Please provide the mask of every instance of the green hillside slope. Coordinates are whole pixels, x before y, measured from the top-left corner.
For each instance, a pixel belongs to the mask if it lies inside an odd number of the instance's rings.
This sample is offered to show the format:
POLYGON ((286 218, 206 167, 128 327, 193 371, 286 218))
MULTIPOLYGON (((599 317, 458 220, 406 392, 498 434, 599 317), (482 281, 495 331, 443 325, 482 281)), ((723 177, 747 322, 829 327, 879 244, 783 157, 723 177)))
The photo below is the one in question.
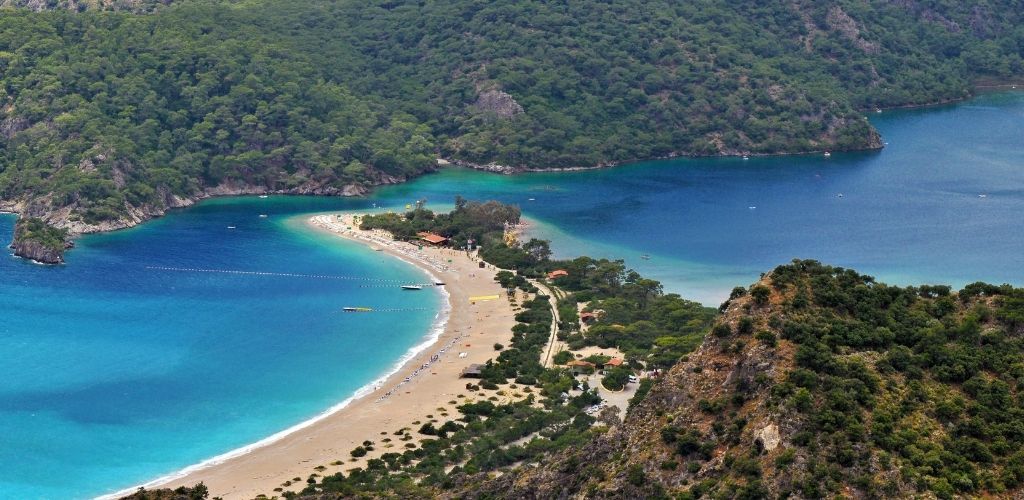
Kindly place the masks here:
POLYGON ((662 156, 800 152, 878 148, 881 142, 863 114, 875 108, 944 101, 968 96, 975 80, 1003 81, 1023 74, 1024 26, 1015 0, 959 2, 728 2, 721 0, 690 2, 380 1, 182 1, 163 6, 156 2, 137 3, 146 14, 68 7, 67 2, 14 2, 34 9, 3 9, 0 18, 0 208, 15 209, 76 233, 128 226, 207 195, 274 191, 323 194, 359 194, 375 184, 397 182, 433 169, 437 156, 474 164, 498 163, 511 169, 589 166, 662 156))
POLYGON ((1024 370, 1024 292, 1007 286, 971 285, 954 294, 945 286, 891 287, 849 270, 825 266, 813 261, 798 261, 775 270, 747 293, 737 293, 701 348, 671 370, 619 427, 585 446, 548 457, 539 467, 525 467, 472 489, 471 495, 545 498, 582 493, 632 498, 832 498, 937 498, 971 497, 1020 498, 1024 484, 1024 399, 1021 392, 1024 370))

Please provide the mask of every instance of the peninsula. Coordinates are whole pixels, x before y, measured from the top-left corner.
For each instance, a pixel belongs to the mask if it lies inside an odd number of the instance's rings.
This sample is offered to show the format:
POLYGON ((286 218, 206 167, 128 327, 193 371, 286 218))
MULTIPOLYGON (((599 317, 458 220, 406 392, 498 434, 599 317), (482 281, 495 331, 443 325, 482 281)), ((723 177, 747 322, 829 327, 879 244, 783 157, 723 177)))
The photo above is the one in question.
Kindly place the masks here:
MULTIPOLYGON (((474 253, 426 244, 418 245, 396 240, 386 231, 359 229, 360 214, 318 214, 307 221, 310 226, 380 252, 387 258, 398 258, 420 267, 429 278, 423 288, 442 287, 447 297, 447 318, 435 341, 411 358, 392 375, 378 382, 347 406, 305 427, 264 446, 192 471, 166 484, 174 487, 202 482, 216 495, 226 498, 253 498, 259 494, 273 494, 276 489, 300 489, 309 475, 319 470, 324 474, 365 466, 376 453, 355 457, 349 453, 369 440, 381 451, 404 451, 405 442, 392 432, 401 429, 418 429, 424 424, 457 413, 456 406, 488 400, 482 393, 466 391, 467 379, 459 378, 463 371, 474 365, 483 364, 496 355, 495 344, 510 345, 517 307, 515 300, 527 300, 525 294, 509 296, 494 278, 498 271, 492 265, 483 265, 474 253)), ((524 394, 510 391, 498 401, 505 403, 524 398, 524 394)))
MULTIPOLYGON (((397 372, 362 392, 347 405, 254 448, 226 454, 188 469, 173 479, 153 482, 149 487, 180 488, 202 482, 216 497, 247 499, 262 495, 281 495, 306 488, 311 478, 376 469, 382 461, 409 460, 409 453, 433 453, 430 442, 415 437, 446 435, 466 428, 458 421, 468 411, 489 412, 488 408, 518 408, 508 419, 534 419, 513 441, 535 434, 532 426, 563 421, 593 422, 596 416, 614 422, 630 405, 630 399, 650 388, 651 378, 640 382, 632 373, 656 373, 698 344, 701 331, 710 323, 714 311, 674 295, 663 295, 658 283, 626 271, 621 262, 582 258, 564 262, 551 261, 546 241, 519 241, 522 227, 518 208, 494 202, 480 203, 457 198, 452 213, 436 214, 419 206, 404 213, 352 214, 320 214, 307 220, 312 227, 363 245, 390 258, 399 258, 421 268, 431 279, 420 288, 443 287, 449 303, 447 321, 433 343, 409 359, 397 372), (572 412, 552 411, 551 402, 572 399, 572 412), (642 310, 626 313, 623 302, 642 304, 642 310), (654 328, 643 335, 634 336, 636 327, 654 328)), ((494 414, 487 429, 477 429, 471 440, 486 439, 499 420, 494 414)), ((373 314, 372 310, 355 309, 351 314, 373 314)), ((590 432, 578 427, 582 433, 560 447, 590 432)))

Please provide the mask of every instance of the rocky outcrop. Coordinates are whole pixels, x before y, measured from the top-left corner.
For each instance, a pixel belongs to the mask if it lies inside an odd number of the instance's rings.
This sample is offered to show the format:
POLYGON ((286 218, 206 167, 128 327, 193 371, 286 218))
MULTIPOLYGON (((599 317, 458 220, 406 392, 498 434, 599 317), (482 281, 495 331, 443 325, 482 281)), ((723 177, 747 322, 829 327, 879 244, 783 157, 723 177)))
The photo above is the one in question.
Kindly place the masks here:
POLYGON ((43 220, 36 218, 21 218, 15 226, 14 240, 10 246, 14 251, 14 255, 45 264, 59 264, 64 262, 63 256, 66 249, 73 247, 73 243, 69 240, 67 231, 50 226, 43 220))
POLYGON ((826 22, 831 29, 836 31, 866 53, 873 54, 878 52, 879 48, 877 44, 865 40, 861 35, 861 29, 857 22, 851 17, 839 6, 833 6, 829 11, 826 18, 826 22))
POLYGON ((14 255, 32 260, 39 263, 46 264, 62 264, 64 261, 64 250, 74 247, 72 241, 65 242, 65 248, 54 248, 46 245, 38 241, 33 240, 23 241, 15 240, 10 246, 14 251, 14 255))
POLYGON ((524 112, 523 107, 509 94, 503 91, 497 90, 488 90, 480 93, 474 106, 478 111, 490 114, 500 118, 510 118, 524 112))

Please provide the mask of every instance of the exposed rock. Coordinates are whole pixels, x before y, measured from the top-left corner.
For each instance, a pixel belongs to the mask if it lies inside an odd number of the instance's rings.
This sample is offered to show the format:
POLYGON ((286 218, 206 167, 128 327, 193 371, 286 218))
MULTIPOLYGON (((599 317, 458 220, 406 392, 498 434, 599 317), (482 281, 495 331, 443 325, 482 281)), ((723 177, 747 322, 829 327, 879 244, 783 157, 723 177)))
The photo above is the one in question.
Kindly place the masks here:
MULTIPOLYGON (((39 263, 46 264, 60 264, 64 262, 63 253, 63 249, 56 249, 48 247, 36 241, 16 241, 11 244, 11 248, 14 249, 14 255, 32 260, 39 263)), ((65 249, 72 248, 74 243, 66 242, 65 249)))
POLYGON ((509 118, 524 112, 522 106, 508 93, 498 90, 488 90, 480 93, 478 98, 474 106, 477 110, 487 113, 492 113, 497 116, 503 118, 509 118))
POLYGON ((781 442, 781 437, 779 431, 779 427, 773 423, 774 424, 769 424, 759 430, 755 434, 755 439, 760 443, 762 448, 766 451, 771 451, 778 447, 781 442))
POLYGON ((944 27, 948 32, 958 33, 962 30, 958 23, 949 19, 938 13, 931 10, 924 10, 921 14, 921 18, 927 21, 938 24, 944 27))
POLYGON ((970 20, 970 26, 973 34, 978 37, 990 37, 998 31, 996 23, 993 21, 991 12, 986 8, 977 4, 973 8, 970 20))
POLYGON ((867 53, 877 53, 879 49, 878 45, 863 39, 857 22, 852 18, 839 6, 833 6, 829 11, 826 18, 826 22, 829 28, 838 32, 860 49, 867 53))
POLYGON ((45 264, 58 264, 63 263, 63 256, 64 250, 73 247, 73 243, 67 239, 67 232, 50 226, 40 219, 36 218, 20 218, 15 226, 14 240, 10 246, 14 251, 14 255, 45 264))
POLYGON ((28 121, 20 117, 6 117, 0 121, 0 137, 10 140, 18 133, 28 128, 28 121))

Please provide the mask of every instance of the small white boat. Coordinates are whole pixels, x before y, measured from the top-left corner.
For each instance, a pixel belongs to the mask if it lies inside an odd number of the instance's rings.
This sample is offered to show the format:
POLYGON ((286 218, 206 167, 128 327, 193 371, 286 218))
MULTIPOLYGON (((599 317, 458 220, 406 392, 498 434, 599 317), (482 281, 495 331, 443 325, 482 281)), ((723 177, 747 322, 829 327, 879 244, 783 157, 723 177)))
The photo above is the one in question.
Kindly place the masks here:
POLYGON ((403 285, 400 287, 404 290, 422 290, 422 286, 418 285, 403 285))
POLYGON ((269 216, 265 214, 260 214, 259 217, 262 218, 266 218, 269 216))
POLYGON ((646 254, 644 254, 640 256, 641 259, 646 260, 650 260, 650 256, 646 254))
POLYGON ((344 306, 343 311, 348 312, 371 312, 372 310, 371 308, 365 307, 345 307, 344 306))
POLYGON ((987 198, 987 194, 979 194, 978 197, 981 198, 987 198))
POLYGON ((754 210, 758 207, 754 206, 748 206, 748 209, 750 210, 754 210))
POLYGON ((535 201, 535 198, 529 198, 528 201, 535 201))
POLYGON ((236 226, 227 226, 228 229, 236 229, 236 226))
POLYGON ((843 193, 838 193, 838 195, 836 195, 840 198, 843 198, 844 197, 843 193))
POLYGON ((749 160, 749 156, 745 155, 743 155, 742 158, 744 160, 749 160))
POLYGON ((831 153, 827 151, 823 153, 825 157, 830 157, 831 155, 831 153))
POLYGON ((260 195, 259 198, 264 199, 268 198, 268 195, 260 195))

